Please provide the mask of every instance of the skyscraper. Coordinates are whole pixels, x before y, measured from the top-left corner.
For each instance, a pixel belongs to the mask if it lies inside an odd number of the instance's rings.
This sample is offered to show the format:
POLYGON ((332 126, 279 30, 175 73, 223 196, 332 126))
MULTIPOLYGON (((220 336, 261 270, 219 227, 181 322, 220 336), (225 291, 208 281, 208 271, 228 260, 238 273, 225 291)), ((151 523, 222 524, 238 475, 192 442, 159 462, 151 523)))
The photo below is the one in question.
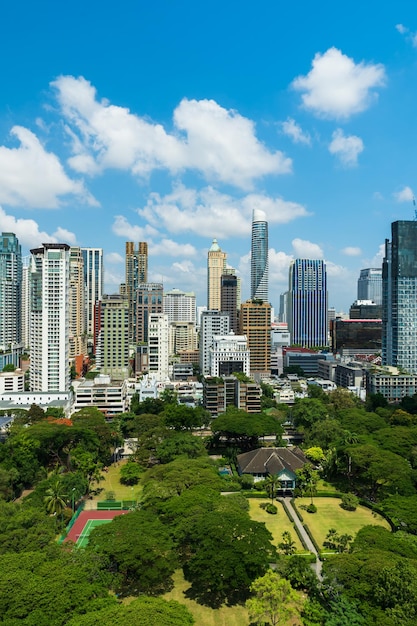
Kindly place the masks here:
POLYGON ((86 248, 81 248, 84 264, 85 309, 86 313, 86 323, 88 336, 91 342, 94 335, 94 311, 95 303, 101 300, 103 295, 103 282, 104 278, 103 259, 103 248, 86 248))
POLYGON ((369 268, 360 270, 360 276, 358 280, 357 291, 357 300, 371 300, 378 305, 382 305, 382 268, 369 268))
POLYGON ((142 283, 137 285, 136 292, 135 332, 133 339, 136 343, 143 343, 148 341, 149 318, 151 314, 163 314, 163 283, 142 283))
POLYGON ((248 347, 250 351, 250 367, 251 375, 270 375, 271 347, 271 306, 267 301, 259 302, 249 300, 241 304, 240 315, 240 333, 247 336, 248 347))
POLYGON ((288 324, 292 343, 306 348, 326 346, 328 342, 328 302, 326 266, 322 260, 296 259, 290 264, 289 273, 288 312, 288 324))
MULTIPOLYGON (((69 277, 69 329, 70 351, 70 359, 74 360, 78 357, 83 357, 87 355, 86 316, 85 302, 84 273, 84 264, 83 255, 79 247, 70 247, 70 254, 69 277)), ((83 358, 80 359, 78 364, 74 362, 77 374, 82 373, 82 368, 83 358)))
POLYGON ((6 232, 1 234, 0 239, 0 350, 7 352, 21 343, 21 301, 22 279, 22 262, 21 247, 15 234, 6 232))
POLYGON ((221 307, 221 277, 226 268, 226 253, 221 250, 216 239, 214 239, 208 253, 207 264, 207 306, 208 310, 215 310, 219 311, 221 307))
POLYGON ((129 307, 127 299, 117 294, 113 295, 104 295, 100 303, 96 308, 99 319, 100 329, 98 333, 96 355, 96 364, 101 373, 109 375, 115 379, 122 379, 128 376, 129 368, 129 356, 128 323, 129 307))
POLYGON ((139 284, 147 283, 148 279, 148 246, 146 242, 139 242, 136 250, 133 242, 126 242, 125 275, 125 283, 123 295, 128 298, 129 306, 129 322, 128 326, 129 340, 134 340, 136 333, 136 292, 139 284))
POLYGON ((223 274, 221 277, 221 311, 229 313, 230 321, 230 330, 237 334, 239 333, 238 318, 238 305, 237 301, 238 295, 238 280, 236 275, 228 274, 223 274))
POLYGON ((211 310, 202 312, 201 318, 200 335, 200 342, 199 346, 200 354, 200 369, 202 375, 210 375, 210 348, 212 347, 214 335, 225 335, 229 333, 229 313, 211 310))
POLYGON ((264 211, 256 209, 253 211, 252 228, 251 251, 251 299, 258 299, 267 302, 269 301, 268 292, 268 225, 264 211))
POLYGON ((165 293, 163 297, 163 312, 167 314, 169 323, 178 322, 189 322, 196 323, 196 297, 194 292, 185 292, 178 289, 173 289, 165 293))
POLYGON ((385 254, 382 271, 383 293, 382 362, 386 365, 396 366, 403 369, 412 374, 417 374, 417 221, 397 221, 392 223, 391 227, 392 239, 385 242, 385 254))
POLYGON ((30 325, 30 353, 31 357, 30 372, 30 385, 31 391, 68 391, 70 386, 69 347, 69 268, 70 248, 67 244, 49 243, 31 250, 30 282, 31 300, 30 325))

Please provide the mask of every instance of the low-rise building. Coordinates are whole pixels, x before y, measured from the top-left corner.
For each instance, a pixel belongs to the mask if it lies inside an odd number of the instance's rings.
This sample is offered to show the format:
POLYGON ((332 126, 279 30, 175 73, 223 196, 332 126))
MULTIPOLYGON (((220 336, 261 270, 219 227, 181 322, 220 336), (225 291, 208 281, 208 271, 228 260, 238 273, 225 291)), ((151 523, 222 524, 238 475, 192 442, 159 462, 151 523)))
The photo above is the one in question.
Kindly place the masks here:
POLYGON ((127 380, 114 382, 112 384, 110 376, 104 375, 98 375, 92 380, 85 380, 73 381, 74 395, 74 399, 72 407, 72 413, 81 410, 82 408, 94 406, 100 410, 108 421, 116 416, 128 410, 128 389, 127 380))

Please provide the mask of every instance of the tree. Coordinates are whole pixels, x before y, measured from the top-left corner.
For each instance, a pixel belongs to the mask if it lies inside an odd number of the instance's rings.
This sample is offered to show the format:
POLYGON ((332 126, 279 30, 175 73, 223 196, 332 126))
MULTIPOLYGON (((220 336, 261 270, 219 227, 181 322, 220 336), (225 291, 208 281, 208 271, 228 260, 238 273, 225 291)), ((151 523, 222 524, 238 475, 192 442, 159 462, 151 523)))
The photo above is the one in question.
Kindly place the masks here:
POLYGON ((184 430, 191 430, 203 426, 204 418, 205 418, 204 411, 200 407, 194 408, 174 403, 168 403, 164 409, 163 414, 165 425, 179 431, 184 430))
POLYGON ((271 543, 272 536, 264 524, 251 520, 246 512, 238 511, 209 511, 198 519, 190 530, 188 540, 188 558, 183 567, 185 579, 192 584, 188 595, 204 604, 216 608, 226 601, 233 604, 247 598, 250 585, 255 579, 265 573, 269 563, 276 558, 275 549, 271 543))
POLYGON ((168 463, 179 457, 194 458, 201 456, 207 455, 207 452, 203 442, 200 438, 188 432, 175 432, 169 431, 168 436, 160 443, 156 446, 155 455, 158 460, 162 463, 168 463))
POLYGON ((317 446, 316 446, 308 448, 305 452, 305 456, 311 461, 316 464, 317 464, 323 461, 325 457, 325 455, 321 447, 317 446))
POLYGON ((45 496, 44 500, 47 512, 52 515, 58 516, 62 514, 64 510, 67 505, 67 500, 68 496, 62 492, 62 483, 58 477, 48 489, 45 496))
POLYGON ((226 411, 213 420, 211 427, 217 441, 226 440, 226 446, 235 446, 243 450, 250 450, 257 447, 259 438, 265 435, 281 435, 283 431, 281 423, 277 419, 272 416, 263 414, 249 414, 242 410, 235 407, 228 407, 226 411))
POLYGON ((102 626, 129 626, 133 625, 138 626, 192 626, 195 622, 193 617, 189 610, 183 605, 173 600, 169 601, 159 598, 142 596, 127 604, 122 604, 118 603, 99 611, 89 612, 82 616, 78 616, 67 623, 67 626, 97 626, 98 623, 102 626))
POLYGON ((297 478, 297 487, 301 492, 302 494, 307 493, 310 495, 311 500, 311 504, 313 504, 313 496, 315 493, 317 484, 319 477, 318 471, 314 469, 310 463, 306 463, 303 467, 295 471, 297 478))
POLYGON ((296 545, 292 538, 291 533, 288 531, 284 531, 282 535, 282 540, 283 541, 278 544, 278 548, 286 555, 291 555, 295 553, 296 551, 296 545))
POLYGON ((289 619, 301 615, 299 610, 301 605, 299 596, 291 586, 290 582, 276 573, 269 569, 265 575, 255 580, 251 585, 250 590, 254 596, 246 601, 246 606, 248 610, 251 621, 258 624, 271 624, 276 626, 280 624, 287 624, 289 619))
POLYGON ((272 504, 276 496, 277 491, 280 486, 280 480, 278 475, 269 474, 265 480, 264 483, 265 489, 268 495, 271 499, 272 504))
POLYGON ((142 468, 138 464, 133 461, 129 461, 120 469, 120 483, 131 486, 137 485, 143 472, 142 468))
POLYGON ((139 510, 117 517, 110 523, 94 529, 90 535, 87 548, 88 554, 100 554, 106 558, 108 570, 112 572, 116 572, 118 576, 113 583, 114 590, 121 595, 137 595, 145 593, 156 595, 172 589, 172 575, 178 565, 178 561, 174 550, 175 546, 168 530, 155 515, 148 511, 139 510))
POLYGON ((296 427, 311 427, 316 422, 325 419, 328 415, 328 408, 321 400, 314 398, 307 398, 303 399, 297 399, 292 409, 292 418, 296 427))

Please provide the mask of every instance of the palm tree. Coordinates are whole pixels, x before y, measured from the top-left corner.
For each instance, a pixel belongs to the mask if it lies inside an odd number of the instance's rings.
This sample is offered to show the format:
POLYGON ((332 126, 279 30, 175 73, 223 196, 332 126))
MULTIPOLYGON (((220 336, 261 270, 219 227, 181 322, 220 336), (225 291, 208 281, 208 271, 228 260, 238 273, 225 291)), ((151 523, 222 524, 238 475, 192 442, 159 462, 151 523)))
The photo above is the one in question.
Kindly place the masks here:
POLYGON ((66 501, 67 495, 62 493, 62 485, 60 480, 57 479, 52 482, 51 486, 46 490, 46 494, 44 498, 46 509, 49 514, 58 516, 62 514, 66 506, 66 501))
POLYGON ((291 555, 295 553, 296 551, 296 545, 294 541, 292 539, 291 533, 288 531, 284 531, 282 535, 282 542, 278 544, 279 549, 286 555, 291 555))
POLYGON ((265 488, 268 495, 271 499, 272 504, 274 500, 275 499, 277 490, 280 485, 280 480, 278 476, 276 475, 269 474, 265 481, 265 488))

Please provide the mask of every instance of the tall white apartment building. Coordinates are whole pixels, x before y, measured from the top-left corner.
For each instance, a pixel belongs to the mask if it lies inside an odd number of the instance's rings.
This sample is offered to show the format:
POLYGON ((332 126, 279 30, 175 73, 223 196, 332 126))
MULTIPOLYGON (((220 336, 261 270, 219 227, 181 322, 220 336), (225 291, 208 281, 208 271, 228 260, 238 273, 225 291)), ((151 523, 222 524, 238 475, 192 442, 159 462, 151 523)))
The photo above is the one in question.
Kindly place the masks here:
POLYGON ((84 301, 86 319, 87 333, 91 340, 94 335, 94 311, 95 303, 101 300, 103 296, 104 271, 103 266, 103 248, 92 248, 82 247, 81 251, 84 263, 83 271, 84 275, 85 303, 84 301))
POLYGON ((69 345, 69 269, 70 247, 66 244, 49 243, 31 250, 30 282, 31 296, 30 329, 30 352, 31 356, 30 377, 30 391, 68 391, 70 386, 69 345))
POLYGON ((210 375, 210 349, 213 344, 213 339, 215 335, 228 335, 230 328, 230 319, 229 314, 215 310, 211 310, 202 312, 201 318, 199 352, 200 350, 200 369, 202 376, 210 375))
POLYGON ((196 323, 196 297, 194 292, 185 292, 178 289, 173 289, 165 293, 163 297, 163 309, 168 318, 169 323, 178 322, 191 322, 196 323))
POLYGON ((22 264, 21 247, 15 233, 4 232, 0 234, 0 350, 3 352, 10 352, 12 348, 20 347, 21 339, 21 294, 22 272, 22 264))
POLYGON ((170 355, 178 354, 183 351, 194 350, 198 349, 198 336, 195 324, 191 322, 173 322, 169 324, 169 351, 170 355))
POLYGON ((169 377, 169 327, 168 316, 164 314, 151 313, 149 316, 148 335, 148 360, 149 358, 148 369, 149 375, 154 377, 159 381, 166 381, 169 377))
POLYGON ((247 343, 247 337, 244 335, 236 335, 232 332, 226 335, 218 335, 213 336, 213 344, 209 351, 210 357, 210 376, 229 376, 240 371, 249 376, 250 370, 250 353, 247 343))
POLYGON ((82 253, 80 247, 70 247, 69 299, 69 327, 70 349, 70 359, 74 359, 77 355, 87 355, 86 319, 85 300, 84 277, 84 262, 82 253))
POLYGON ((30 342, 30 257, 25 257, 21 260, 23 261, 22 274, 21 309, 21 325, 22 331, 21 338, 23 349, 29 348, 30 342))

